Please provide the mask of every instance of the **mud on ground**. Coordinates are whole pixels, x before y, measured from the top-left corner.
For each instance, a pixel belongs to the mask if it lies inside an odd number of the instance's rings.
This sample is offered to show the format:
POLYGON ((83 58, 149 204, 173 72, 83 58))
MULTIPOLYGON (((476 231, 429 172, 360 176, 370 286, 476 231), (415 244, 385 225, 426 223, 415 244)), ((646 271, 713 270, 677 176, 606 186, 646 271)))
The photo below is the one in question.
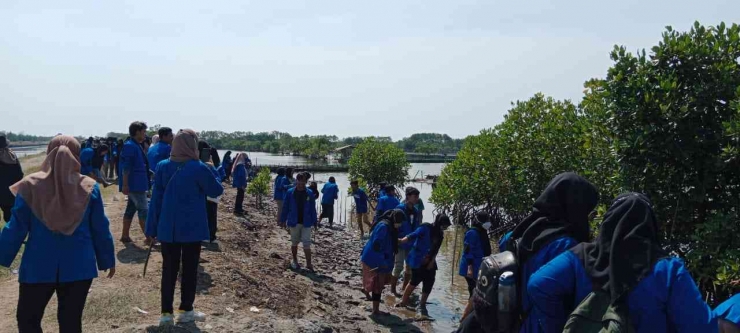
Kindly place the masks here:
MULTIPOLYGON (((102 277, 95 280, 91 289, 83 318, 84 332, 417 332, 430 330, 426 322, 415 322, 413 312, 406 310, 396 311, 391 304, 381 304, 381 310, 393 313, 378 322, 368 317, 371 303, 365 300, 361 291, 361 276, 359 259, 362 243, 356 233, 341 229, 321 229, 315 233, 313 246, 315 274, 304 270, 296 272, 289 269, 290 248, 288 232, 276 226, 276 208, 272 200, 265 200, 262 209, 257 209, 255 198, 247 195, 245 204, 248 215, 238 218, 231 213, 235 196, 235 189, 227 188, 219 206, 219 245, 204 245, 201 258, 195 307, 208 315, 206 322, 163 330, 157 327, 160 304, 161 255, 156 247, 152 252, 145 278, 142 273, 147 251, 143 243, 144 238, 135 220, 131 233, 134 243, 125 246, 116 240, 117 273, 113 280, 102 277)), ((6 305, 0 312, 0 327, 9 332, 16 331, 15 314, 18 291, 17 275, 13 274, 0 282, 0 301, 6 305)), ((114 238, 120 239, 122 214, 125 207, 125 196, 110 188, 103 192, 114 238)), ((44 329, 51 332, 59 330, 56 324, 56 299, 52 298, 44 319, 44 329)), ((299 248, 299 261, 305 267, 304 255, 299 248)), ((175 307, 179 304, 179 288, 176 293, 175 307)))

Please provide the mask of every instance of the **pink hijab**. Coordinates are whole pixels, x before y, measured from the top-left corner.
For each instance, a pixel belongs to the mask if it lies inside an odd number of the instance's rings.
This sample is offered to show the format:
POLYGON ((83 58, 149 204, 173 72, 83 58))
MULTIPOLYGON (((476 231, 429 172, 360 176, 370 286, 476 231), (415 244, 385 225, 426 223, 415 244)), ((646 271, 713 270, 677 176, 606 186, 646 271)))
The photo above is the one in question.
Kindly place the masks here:
POLYGON ((49 230, 67 235, 72 235, 81 222, 89 202, 90 195, 96 183, 92 178, 80 174, 81 163, 79 158, 81 147, 78 141, 74 137, 61 135, 53 138, 47 146, 47 155, 39 171, 29 175, 10 187, 12 193, 23 198, 33 213, 49 230))
POLYGON ((235 156, 232 168, 232 174, 236 172, 235 171, 238 165, 242 165, 245 164, 246 154, 244 153, 237 153, 236 158, 235 156))
POLYGON ((175 136, 172 143, 172 148, 170 156, 170 160, 179 163, 191 160, 199 160, 198 145, 198 138, 194 130, 190 129, 182 129, 175 136))

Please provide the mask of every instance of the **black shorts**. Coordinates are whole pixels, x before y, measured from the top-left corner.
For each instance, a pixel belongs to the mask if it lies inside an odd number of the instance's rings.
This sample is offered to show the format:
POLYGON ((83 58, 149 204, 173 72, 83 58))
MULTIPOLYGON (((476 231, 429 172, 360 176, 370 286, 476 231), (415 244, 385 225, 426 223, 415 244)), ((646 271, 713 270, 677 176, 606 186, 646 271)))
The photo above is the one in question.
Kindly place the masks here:
POLYGON ((473 290, 475 289, 477 281, 474 279, 467 277, 465 277, 466 281, 468 285, 469 296, 473 297, 472 296, 473 290))
POLYGON ((422 283, 423 283, 422 289, 422 293, 429 294, 431 291, 435 282, 436 273, 436 269, 427 269, 424 267, 419 267, 421 268, 412 269, 412 275, 411 279, 410 284, 415 287, 422 283))

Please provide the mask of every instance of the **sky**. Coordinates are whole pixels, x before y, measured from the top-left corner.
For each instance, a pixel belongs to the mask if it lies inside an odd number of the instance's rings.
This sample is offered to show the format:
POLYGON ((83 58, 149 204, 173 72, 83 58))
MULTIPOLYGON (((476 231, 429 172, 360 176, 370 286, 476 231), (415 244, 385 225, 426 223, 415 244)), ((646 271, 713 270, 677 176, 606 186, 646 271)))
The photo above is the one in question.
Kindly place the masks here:
POLYGON ((583 83, 590 78, 604 77, 611 63, 609 53, 616 43, 633 52, 657 44, 666 25, 684 32, 697 20, 706 25, 740 22, 740 0, 726 0, 518 1, 427 0, 423 1, 169 1, 64 1, 4 0, 0 2, 0 130, 42 135, 61 133, 85 136, 127 131, 129 122, 138 120, 179 129, 238 131, 279 131, 297 134, 352 136, 390 136, 397 140, 417 132, 437 132, 460 138, 499 124, 514 101, 527 99, 537 92, 578 103, 583 95, 583 83))

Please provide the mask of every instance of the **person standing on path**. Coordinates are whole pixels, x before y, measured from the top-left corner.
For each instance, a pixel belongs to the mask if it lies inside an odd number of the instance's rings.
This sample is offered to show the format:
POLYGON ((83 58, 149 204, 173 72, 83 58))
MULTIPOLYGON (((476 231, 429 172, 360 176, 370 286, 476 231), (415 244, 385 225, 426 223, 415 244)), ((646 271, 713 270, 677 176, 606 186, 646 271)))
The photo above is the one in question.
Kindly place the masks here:
POLYGON ((9 148, 9 144, 5 136, 0 136, 0 209, 2 212, 4 221, 6 222, 10 221, 11 215, 11 209, 14 205, 15 199, 14 195, 10 191, 9 187, 22 179, 24 175, 22 169, 20 162, 14 152, 9 148))
POLYGON ((379 311, 382 291, 391 277, 391 272, 393 268, 395 255, 398 250, 398 243, 397 230, 402 224, 404 218, 402 210, 395 209, 387 211, 379 218, 378 222, 373 225, 369 231, 370 237, 367 243, 365 244, 361 255, 363 292, 368 300, 372 300, 372 316, 388 315, 388 313, 379 311))
POLYGON ((398 241, 401 245, 411 242, 413 244, 406 261, 407 266, 411 268, 412 272, 410 281, 404 290, 403 296, 401 301, 396 307, 405 307, 409 305, 410 297, 414 290, 419 284, 423 283, 422 292, 422 296, 419 303, 419 308, 423 315, 427 315, 426 307, 427 301, 435 282, 437 266, 436 261, 436 257, 442 244, 444 236, 444 232, 451 224, 449 217, 441 213, 433 223, 422 223, 416 230, 398 241))
MULTIPOLYGON (((335 177, 331 176, 328 181, 322 188, 321 192, 322 192, 321 204, 322 208, 321 215, 319 218, 319 221, 324 218, 328 218, 329 222, 329 227, 332 228, 333 227, 334 213, 334 201, 338 199, 339 188, 337 187, 335 177)), ((320 221, 318 225, 320 228, 320 221)))
POLYGON ((161 313, 160 326, 174 325, 173 304, 175 288, 182 262, 181 299, 177 321, 183 323, 205 320, 205 314, 194 311, 193 305, 196 292, 198 268, 202 241, 209 240, 210 236, 206 207, 203 203, 207 197, 217 197, 223 194, 223 187, 206 164, 199 160, 198 141, 197 136, 192 129, 179 130, 173 141, 170 158, 159 163, 155 176, 152 198, 146 228, 146 235, 160 241, 163 260, 162 267, 161 294, 161 313))
POLYGON ((367 214, 368 210, 368 198, 366 193, 363 189, 359 188, 358 181, 353 179, 350 184, 352 189, 352 193, 355 203, 355 210, 357 223, 361 234, 361 239, 364 239, 364 225, 368 225, 368 232, 370 229, 370 224, 368 220, 367 214))
POLYGON ((273 197, 276 203, 277 209, 277 214, 276 219, 278 224, 280 224, 280 219, 282 211, 282 205, 285 194, 284 186, 283 182, 285 181, 285 169, 281 167, 277 171, 277 175, 274 182, 274 186, 273 190, 274 194, 273 197))
MULTIPOLYGON (((149 189, 149 170, 148 161, 141 145, 146 136, 147 125, 143 122, 135 121, 130 124, 129 129, 130 138, 125 141, 121 152, 120 159, 122 177, 119 178, 119 186, 122 193, 128 196, 128 200, 123 219, 123 224, 121 242, 126 243, 132 242, 130 235, 130 230, 134 215, 138 213, 139 224, 143 232, 145 228, 148 210, 147 193, 149 189)), ((147 238, 147 246, 152 240, 147 238)))
POLYGON ((152 139, 153 145, 148 149, 147 156, 151 172, 154 173, 156 169, 158 163, 170 157, 171 149, 171 145, 174 137, 172 129, 168 127, 162 127, 158 130, 158 134, 154 137, 158 137, 158 140, 152 139))
MULTIPOLYGON (((407 187, 405 191, 406 195, 404 202, 399 204, 396 208, 403 210, 405 219, 398 231, 398 237, 403 238, 415 230, 419 226, 420 222, 418 216, 418 212, 415 207, 420 194, 419 190, 413 187, 407 187)), ((399 249, 395 259, 395 263, 393 271, 393 277, 391 281, 391 290, 394 295, 399 296, 396 287, 402 271, 404 274, 402 290, 405 290, 411 279, 411 269, 407 267, 404 269, 405 262, 413 244, 407 243, 405 244, 399 244, 399 249)))
POLYGON ((243 215, 244 213, 243 204, 245 192, 247 185, 247 174, 246 163, 245 161, 246 157, 245 153, 238 153, 234 159, 232 170, 232 186, 237 189, 237 193, 235 202, 235 206, 233 211, 235 215, 243 215))
POLYGON ((297 248, 299 243, 303 244, 304 253, 306 258, 306 268, 310 271, 314 270, 311 260, 311 228, 315 226, 317 222, 317 218, 315 200, 312 191, 306 187, 306 174, 299 174, 296 180, 296 186, 288 190, 283 201, 283 208, 281 216, 281 226, 290 228, 292 261, 291 268, 295 270, 301 269, 297 259, 297 248))
POLYGON ((224 170, 226 175, 224 180, 227 181, 230 179, 231 175, 232 165, 233 161, 231 155, 232 155, 232 151, 227 151, 224 156, 222 162, 224 170))
POLYGON ((0 265, 10 267, 25 240, 25 247, 20 264, 18 280, 20 284, 16 318, 19 332, 42 332, 41 323, 47 305, 53 294, 58 294, 57 318, 60 332, 82 332, 82 316, 92 280, 98 276, 98 270, 108 271, 108 278, 114 277, 116 260, 113 241, 99 188, 94 179, 80 174, 79 156, 81 148, 80 143, 72 136, 57 136, 51 140, 47 148, 47 154, 40 171, 27 176, 10 188, 16 197, 12 218, 5 226, 0 234, 0 265))

